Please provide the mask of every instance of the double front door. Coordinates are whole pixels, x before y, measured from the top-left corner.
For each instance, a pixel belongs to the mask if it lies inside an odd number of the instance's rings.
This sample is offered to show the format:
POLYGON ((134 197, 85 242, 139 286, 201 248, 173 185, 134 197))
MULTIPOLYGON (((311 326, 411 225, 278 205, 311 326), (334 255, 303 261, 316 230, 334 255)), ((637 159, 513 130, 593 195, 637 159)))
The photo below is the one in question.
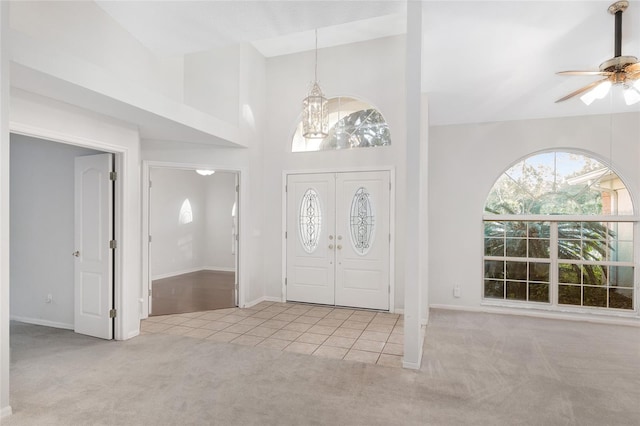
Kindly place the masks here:
POLYGON ((390 274, 390 173, 386 171, 369 172, 327 173, 289 175, 287 179, 287 222, 286 239, 287 255, 286 298, 290 301, 389 310, 390 274))

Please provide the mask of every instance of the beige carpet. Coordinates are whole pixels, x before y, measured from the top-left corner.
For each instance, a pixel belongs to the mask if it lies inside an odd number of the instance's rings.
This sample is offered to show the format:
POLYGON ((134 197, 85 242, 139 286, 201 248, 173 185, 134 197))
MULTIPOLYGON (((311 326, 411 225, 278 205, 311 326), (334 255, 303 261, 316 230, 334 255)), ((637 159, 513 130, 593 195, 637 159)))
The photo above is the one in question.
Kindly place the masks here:
POLYGON ((485 314, 432 310, 427 332, 421 371, 414 371, 245 346, 172 335, 148 334, 125 342, 105 341, 45 327, 12 323, 11 403, 16 414, 2 421, 2 426, 43 425, 460 425, 637 425, 640 414, 640 328, 485 314))

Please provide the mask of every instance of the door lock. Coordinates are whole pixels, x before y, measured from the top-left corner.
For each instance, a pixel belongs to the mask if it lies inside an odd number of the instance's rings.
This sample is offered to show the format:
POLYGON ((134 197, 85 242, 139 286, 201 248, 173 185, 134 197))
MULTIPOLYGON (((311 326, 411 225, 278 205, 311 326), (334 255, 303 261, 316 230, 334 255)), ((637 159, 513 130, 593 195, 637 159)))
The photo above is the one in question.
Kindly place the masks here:
POLYGON ((331 244, 327 247, 331 250, 335 247, 333 246, 335 245, 331 244))
POLYGON ((73 256, 78 257, 80 256, 80 252, 78 251, 76 251, 72 253, 73 256))
POLYGON ((340 250, 342 249, 342 246, 341 245, 337 245, 337 249, 340 250))

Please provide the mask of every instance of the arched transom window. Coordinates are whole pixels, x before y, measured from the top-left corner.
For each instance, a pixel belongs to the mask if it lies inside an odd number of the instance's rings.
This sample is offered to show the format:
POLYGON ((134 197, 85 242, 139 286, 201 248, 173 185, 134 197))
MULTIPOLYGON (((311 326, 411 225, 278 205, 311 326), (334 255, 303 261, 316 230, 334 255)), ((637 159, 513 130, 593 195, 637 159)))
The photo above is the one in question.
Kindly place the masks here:
POLYGON ((634 229, 632 200, 622 180, 604 164, 585 155, 566 152, 549 152, 531 156, 511 167, 496 181, 486 200, 484 220, 484 270, 483 295, 485 300, 500 300, 521 303, 545 304, 551 307, 571 306, 594 309, 634 310, 634 229))
POLYGON ((384 146, 391 144, 391 137, 388 125, 379 111, 370 105, 360 100, 348 97, 336 97, 328 100, 329 122, 329 134, 326 138, 307 139, 302 136, 302 121, 298 125, 292 141, 292 152, 297 152, 344 149, 384 146))

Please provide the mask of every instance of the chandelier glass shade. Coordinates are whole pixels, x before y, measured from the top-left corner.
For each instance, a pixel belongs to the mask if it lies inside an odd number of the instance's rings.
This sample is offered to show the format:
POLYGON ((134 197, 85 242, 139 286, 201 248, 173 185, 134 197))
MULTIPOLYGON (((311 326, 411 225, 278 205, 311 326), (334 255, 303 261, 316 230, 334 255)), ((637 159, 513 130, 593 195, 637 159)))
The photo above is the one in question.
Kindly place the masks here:
POLYGON ((325 138, 328 134, 328 101, 324 96, 317 82, 315 82, 307 97, 303 101, 303 136, 306 138, 325 138))
POLYGON ((303 137, 308 139, 319 138, 325 138, 328 134, 328 102, 321 90, 317 80, 317 56, 318 52, 317 41, 317 28, 315 34, 315 67, 314 82, 307 96, 303 101, 303 112, 302 116, 303 132, 303 137))

